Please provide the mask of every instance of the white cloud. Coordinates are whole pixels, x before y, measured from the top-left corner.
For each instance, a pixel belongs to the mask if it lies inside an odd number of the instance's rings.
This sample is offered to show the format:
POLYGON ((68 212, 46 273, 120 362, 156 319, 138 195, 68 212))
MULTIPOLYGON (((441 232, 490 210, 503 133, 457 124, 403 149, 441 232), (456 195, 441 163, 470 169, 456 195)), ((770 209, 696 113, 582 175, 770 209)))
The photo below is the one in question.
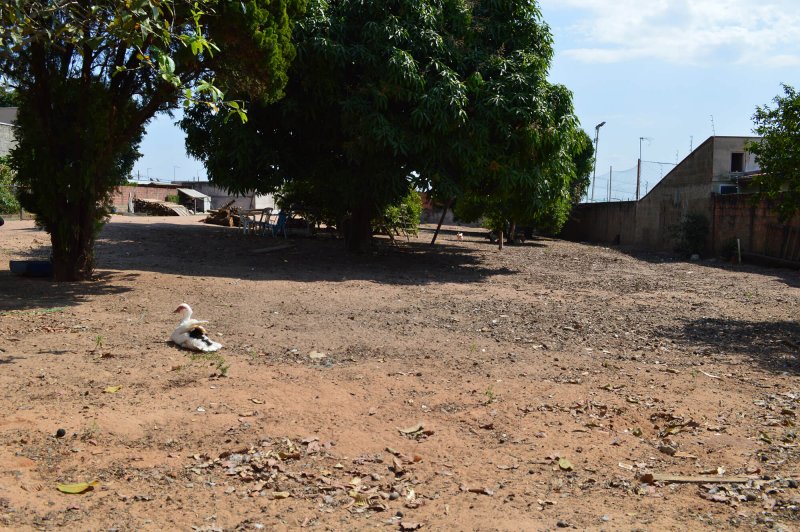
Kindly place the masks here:
POLYGON ((568 41, 578 44, 561 52, 565 55, 585 62, 617 62, 638 59, 658 60, 678 64, 703 64, 720 62, 774 66, 796 65, 800 59, 800 12, 794 0, 541 0, 545 13, 566 11, 577 15, 573 24, 557 30, 568 32, 568 41))

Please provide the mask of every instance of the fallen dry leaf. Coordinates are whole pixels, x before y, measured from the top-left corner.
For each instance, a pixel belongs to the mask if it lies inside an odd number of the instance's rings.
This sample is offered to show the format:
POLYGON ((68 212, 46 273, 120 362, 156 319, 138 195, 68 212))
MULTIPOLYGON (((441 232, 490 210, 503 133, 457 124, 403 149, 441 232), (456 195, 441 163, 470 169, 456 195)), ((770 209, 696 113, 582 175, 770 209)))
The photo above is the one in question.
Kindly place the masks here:
POLYGON ((57 487, 58 490, 64 493, 71 494, 80 494, 91 490, 100 483, 97 481, 90 481, 92 482, 87 482, 67 484, 58 484, 57 487))

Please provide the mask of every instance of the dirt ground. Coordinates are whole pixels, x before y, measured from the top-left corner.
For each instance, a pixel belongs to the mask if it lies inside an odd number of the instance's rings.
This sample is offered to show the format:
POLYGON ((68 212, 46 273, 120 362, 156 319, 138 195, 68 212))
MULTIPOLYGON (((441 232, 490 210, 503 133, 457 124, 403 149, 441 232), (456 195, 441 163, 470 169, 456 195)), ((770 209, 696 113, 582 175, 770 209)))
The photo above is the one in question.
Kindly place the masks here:
POLYGON ((7 529, 154 530, 367 530, 541 530, 563 528, 621 530, 800 529, 797 415, 800 409, 798 308, 800 276, 796 271, 732 265, 715 261, 685 262, 669 257, 539 238, 498 252, 479 230, 449 227, 432 249, 430 226, 418 238, 392 246, 381 238, 371 254, 347 256, 342 242, 326 236, 289 238, 290 248, 269 249, 285 241, 199 223, 198 218, 114 217, 97 245, 97 281, 69 284, 12 275, 7 260, 48 255, 49 237, 27 221, 9 220, 0 232, 0 526, 7 529), (224 347, 219 358, 193 356, 165 342, 177 321, 172 311, 182 302, 188 302, 224 347), (58 484, 97 482, 82 494, 61 493, 58 484))

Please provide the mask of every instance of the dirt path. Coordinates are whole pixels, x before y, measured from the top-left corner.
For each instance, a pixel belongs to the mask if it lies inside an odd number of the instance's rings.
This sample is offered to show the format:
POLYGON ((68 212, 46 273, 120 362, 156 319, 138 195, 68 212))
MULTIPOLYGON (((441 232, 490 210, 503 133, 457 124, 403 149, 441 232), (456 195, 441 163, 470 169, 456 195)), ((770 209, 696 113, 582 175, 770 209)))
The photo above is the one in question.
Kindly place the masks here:
POLYGON ((25 222, 9 220, 0 231, 0 481, 0 526, 10 528, 258 530, 309 529, 539 530, 566 527, 615 530, 644 530, 797 527, 800 498, 796 418, 800 399, 797 322, 800 276, 796 271, 674 261, 662 255, 631 255, 618 250, 543 239, 499 252, 476 230, 457 242, 451 227, 434 249, 429 249, 430 227, 419 238, 392 248, 384 240, 367 256, 348 257, 339 241, 323 237, 290 239, 294 247, 266 253, 275 240, 199 223, 197 218, 114 217, 98 243, 98 281, 67 285, 13 276, 7 259, 47 255, 48 236, 25 222), (176 322, 171 312, 180 302, 188 302, 224 347, 221 358, 195 359, 165 342, 176 322), (695 483, 653 482, 647 473, 714 477, 695 483), (93 490, 79 495, 60 494, 56 484, 99 481, 93 490))

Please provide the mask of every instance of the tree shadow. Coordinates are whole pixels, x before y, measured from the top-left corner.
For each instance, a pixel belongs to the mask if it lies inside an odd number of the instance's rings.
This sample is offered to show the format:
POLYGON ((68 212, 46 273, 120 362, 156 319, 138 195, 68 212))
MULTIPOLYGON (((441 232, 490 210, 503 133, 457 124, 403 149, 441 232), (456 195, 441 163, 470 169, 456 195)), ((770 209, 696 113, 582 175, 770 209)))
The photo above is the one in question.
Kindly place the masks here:
POLYGON ((25 359, 27 357, 21 357, 10 355, 8 356, 0 356, 0 365, 5 365, 14 363, 14 361, 19 360, 25 359))
POLYGON ((440 283, 475 283, 496 275, 511 275, 518 272, 505 267, 494 267, 487 265, 484 252, 478 249, 445 243, 429 246, 429 240, 419 238, 408 241, 398 238, 395 245, 383 237, 376 238, 373 246, 363 254, 352 254, 347 252, 343 241, 327 234, 312 237, 292 235, 287 239, 243 234, 240 229, 204 224, 188 224, 152 223, 111 223, 104 228, 96 249, 97 265, 99 269, 130 271, 145 271, 192 276, 203 276, 258 280, 289 280, 299 282, 365 280, 382 284, 405 285, 422 285, 440 283), (290 248, 270 249, 288 243, 290 248))
MULTIPOLYGON (((490 231, 484 228, 466 227, 460 227, 454 228, 451 226, 440 230, 439 237, 442 238, 446 237, 452 240, 456 239, 456 235, 460 233, 465 239, 469 239, 472 243, 490 247, 498 247, 497 241, 492 242, 489 237, 490 231)), ((506 243, 505 246, 518 247, 549 247, 544 242, 553 241, 549 237, 533 236, 532 238, 526 239, 524 243, 506 243)), ((420 234, 426 233, 431 235, 431 239, 435 229, 424 227, 420 227, 420 234)))
POLYGON ((120 272, 101 272, 96 275, 94 281, 70 283, 56 282, 49 278, 42 278, 24 277, 13 274, 9 271, 1 271, 0 276, 0 292, 3 296, 0 300, 0 320, 4 313, 27 312, 46 312, 53 309, 78 305, 100 295, 127 293, 131 289, 120 285, 118 281, 134 279, 137 275, 120 272))
POLYGON ((757 322, 716 318, 702 318, 685 323, 681 328, 667 329, 663 334, 676 342, 710 354, 718 353, 748 357, 764 369, 771 372, 800 375, 800 324, 790 321, 757 322))
POLYGON ((650 251, 632 248, 627 246, 615 246, 598 244, 582 243, 584 245, 616 250, 635 259, 652 264, 682 263, 692 267, 710 268, 718 270, 742 273, 748 273, 774 277, 776 281, 780 282, 790 287, 800 288, 800 270, 789 268, 746 263, 738 264, 715 258, 702 259, 698 261, 692 261, 678 253, 650 251))

